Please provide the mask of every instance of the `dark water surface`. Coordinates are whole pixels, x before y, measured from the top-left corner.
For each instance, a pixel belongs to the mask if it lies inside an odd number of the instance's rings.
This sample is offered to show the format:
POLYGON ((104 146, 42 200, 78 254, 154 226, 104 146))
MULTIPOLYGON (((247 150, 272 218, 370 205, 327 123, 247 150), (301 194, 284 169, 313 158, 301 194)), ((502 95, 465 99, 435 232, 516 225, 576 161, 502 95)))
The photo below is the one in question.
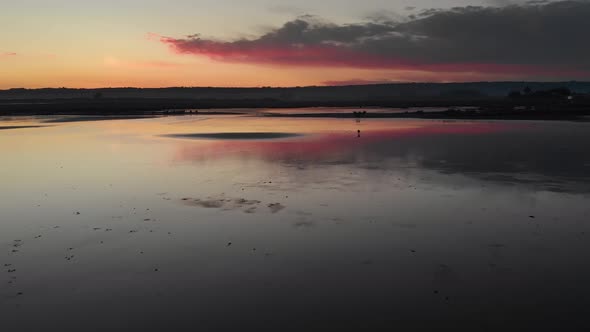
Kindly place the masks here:
MULTIPOLYGON (((0 131, 0 214, 0 331, 234 331, 261 330, 284 331, 333 330, 457 330, 480 331, 526 330, 583 330, 589 327, 590 297, 590 124, 565 122, 470 122, 397 120, 279 119, 250 116, 190 116, 89 122, 64 122, 41 128, 18 128, 0 131)), ((48 119, 4 119, 0 127, 34 126, 48 119)))

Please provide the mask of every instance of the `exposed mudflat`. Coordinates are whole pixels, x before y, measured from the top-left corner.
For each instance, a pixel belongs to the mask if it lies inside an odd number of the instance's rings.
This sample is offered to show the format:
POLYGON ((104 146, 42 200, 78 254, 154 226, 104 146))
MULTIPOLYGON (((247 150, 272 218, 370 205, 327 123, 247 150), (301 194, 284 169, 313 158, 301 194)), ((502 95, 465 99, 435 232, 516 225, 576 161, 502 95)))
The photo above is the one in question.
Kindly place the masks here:
POLYGON ((206 116, 196 115, 102 121, 55 122, 46 129, 24 130, 41 125, 49 118, 1 119, 0 130, 0 318, 0 330, 5 331, 229 331, 456 331, 561 330, 565 321, 570 330, 586 330, 590 304, 590 123, 539 121, 447 121, 386 119, 284 118, 232 115, 206 116))

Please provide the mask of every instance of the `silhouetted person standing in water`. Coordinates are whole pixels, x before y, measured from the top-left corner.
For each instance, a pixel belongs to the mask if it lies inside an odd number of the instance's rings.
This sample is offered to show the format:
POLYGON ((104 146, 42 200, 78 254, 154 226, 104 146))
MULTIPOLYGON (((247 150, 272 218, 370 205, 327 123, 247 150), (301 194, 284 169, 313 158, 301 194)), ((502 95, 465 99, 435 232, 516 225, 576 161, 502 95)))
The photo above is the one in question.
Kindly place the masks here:
POLYGON ((360 138, 361 138, 361 131, 359 130, 357 130, 357 137, 360 138))

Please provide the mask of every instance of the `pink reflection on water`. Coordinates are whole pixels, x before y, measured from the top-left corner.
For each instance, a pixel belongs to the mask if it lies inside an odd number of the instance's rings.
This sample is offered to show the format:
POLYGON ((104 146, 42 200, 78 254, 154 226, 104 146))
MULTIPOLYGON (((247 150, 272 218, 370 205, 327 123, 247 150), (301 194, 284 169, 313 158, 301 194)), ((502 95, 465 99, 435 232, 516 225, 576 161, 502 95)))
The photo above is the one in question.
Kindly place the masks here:
POLYGON ((184 141, 174 155, 174 161, 180 162, 189 161, 201 161, 224 158, 254 158, 272 161, 283 160, 317 160, 323 158, 345 154, 362 148, 366 146, 387 142, 394 144, 403 144, 402 139, 421 137, 428 137, 452 135, 463 135, 467 136, 488 134, 525 128, 529 125, 496 123, 445 123, 409 128, 397 128, 390 130, 369 130, 357 132, 321 133, 291 139, 269 140, 201 140, 190 142, 184 141), (395 139, 400 139, 399 143, 395 139))

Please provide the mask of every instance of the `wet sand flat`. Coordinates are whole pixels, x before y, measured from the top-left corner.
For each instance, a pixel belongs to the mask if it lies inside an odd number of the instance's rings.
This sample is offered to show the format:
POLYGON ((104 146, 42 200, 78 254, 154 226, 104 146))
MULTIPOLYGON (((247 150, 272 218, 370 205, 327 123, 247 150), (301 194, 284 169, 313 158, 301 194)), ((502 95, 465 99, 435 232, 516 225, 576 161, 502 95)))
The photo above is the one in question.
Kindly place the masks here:
MULTIPOLYGON (((543 121, 449 121, 389 119, 308 119, 221 115, 56 123, 48 130, 0 131, 0 150, 3 154, 0 170, 0 310, 2 331, 157 331, 180 330, 218 331, 397 330, 408 331, 449 330, 559 330, 565 322, 575 330, 586 330, 590 304, 590 169, 590 123, 543 121), (191 133, 189 137, 173 137, 180 133, 191 133)), ((42 125, 34 119, 18 125, 42 125)))

